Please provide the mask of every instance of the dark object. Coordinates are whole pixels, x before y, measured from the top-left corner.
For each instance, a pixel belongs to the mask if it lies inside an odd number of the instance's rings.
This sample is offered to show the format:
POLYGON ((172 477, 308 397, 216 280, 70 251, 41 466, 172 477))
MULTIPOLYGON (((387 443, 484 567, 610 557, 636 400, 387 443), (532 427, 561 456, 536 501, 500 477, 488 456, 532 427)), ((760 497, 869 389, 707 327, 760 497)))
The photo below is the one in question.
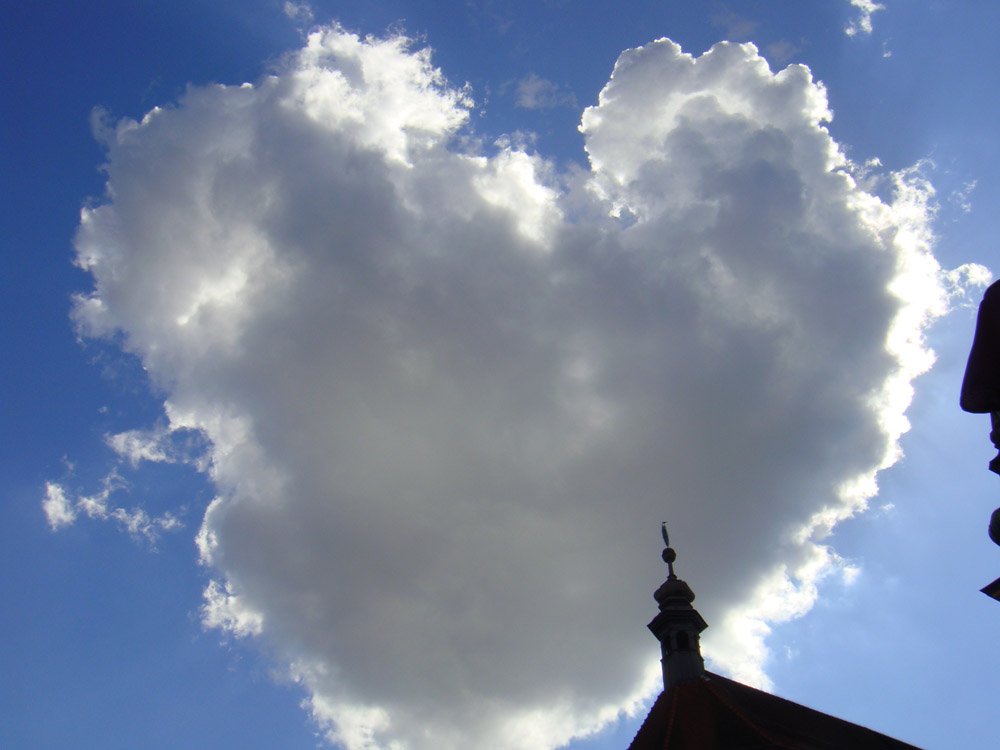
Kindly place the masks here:
POLYGON ((990 413, 991 421, 991 431, 989 437, 994 446, 998 451, 998 455, 991 460, 988 466, 990 470, 995 473, 1000 474, 1000 412, 994 411, 990 413))
POLYGON ((990 461, 988 469, 1000 475, 1000 397, 1000 282, 994 282, 986 291, 979 308, 974 338, 963 380, 960 397, 960 405, 963 410, 973 413, 990 413, 992 427, 990 438, 999 454, 990 461))
MULTIPOLYGON (((995 544, 1000 545, 1000 508, 997 508, 991 515, 990 523, 988 529, 989 537, 995 544)), ((1000 577, 981 589, 981 591, 991 597, 1000 601, 1000 577)))
POLYGON ((960 406, 965 411, 973 413, 987 413, 1000 412, 1000 280, 991 285, 986 291, 979 308, 974 338, 963 380, 960 398, 960 406))
POLYGON ((988 529, 989 537, 995 544, 1000 545, 1000 508, 997 508, 991 515, 990 523, 988 529))
POLYGON ((1000 601, 1000 577, 981 589, 981 591, 991 597, 1000 601))
POLYGON ((677 577, 673 566, 676 559, 676 551, 670 547, 666 522, 661 525, 661 533, 666 546, 661 555, 668 568, 668 579, 654 592, 654 597, 659 606, 659 612, 647 627, 661 643, 661 663, 665 689, 699 679, 704 673, 704 662, 700 650, 699 635, 709 626, 691 604, 696 597, 688 584, 677 577))

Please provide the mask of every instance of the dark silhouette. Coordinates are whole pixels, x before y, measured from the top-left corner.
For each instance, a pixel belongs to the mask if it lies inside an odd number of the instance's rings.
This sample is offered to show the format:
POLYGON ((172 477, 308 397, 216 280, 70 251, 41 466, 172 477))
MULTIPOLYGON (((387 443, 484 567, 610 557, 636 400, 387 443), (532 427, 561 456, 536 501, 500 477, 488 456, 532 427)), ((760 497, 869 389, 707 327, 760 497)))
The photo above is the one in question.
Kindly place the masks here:
MULTIPOLYGON (((960 405, 963 410, 973 413, 989 413, 991 417, 991 428, 990 439, 999 452, 989 463, 989 469, 1000 475, 1000 280, 987 288, 979 308, 975 333, 961 389, 960 405)), ((1000 507, 992 513, 989 528, 989 537, 1000 546, 1000 507)))
POLYGON ((961 390, 960 403, 962 410, 973 413, 988 413, 995 414, 1000 412, 1000 280, 991 285, 986 291, 980 305, 974 338, 961 390))

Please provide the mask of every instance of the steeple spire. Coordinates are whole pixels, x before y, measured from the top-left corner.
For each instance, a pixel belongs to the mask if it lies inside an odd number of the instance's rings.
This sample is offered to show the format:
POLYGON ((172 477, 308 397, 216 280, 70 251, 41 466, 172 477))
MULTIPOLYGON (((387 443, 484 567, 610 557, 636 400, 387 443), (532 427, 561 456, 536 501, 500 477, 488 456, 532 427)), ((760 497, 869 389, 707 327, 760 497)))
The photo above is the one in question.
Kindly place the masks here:
POLYGON ((668 691, 676 685, 698 679, 704 672, 704 662, 700 652, 700 633, 709 626, 692 606, 695 596, 689 585, 675 576, 673 565, 676 559, 676 552, 670 546, 666 523, 662 524, 662 535, 666 546, 662 553, 662 559, 668 564, 668 578, 653 595, 661 610, 647 626, 661 644, 664 690, 668 691))

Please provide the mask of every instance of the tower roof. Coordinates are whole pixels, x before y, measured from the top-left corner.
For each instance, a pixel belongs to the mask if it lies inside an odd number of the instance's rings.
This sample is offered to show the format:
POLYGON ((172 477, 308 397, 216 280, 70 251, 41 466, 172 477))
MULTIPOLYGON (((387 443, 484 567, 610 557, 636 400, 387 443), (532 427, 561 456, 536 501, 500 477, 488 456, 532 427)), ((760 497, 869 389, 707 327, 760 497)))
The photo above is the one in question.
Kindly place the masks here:
POLYGON ((700 679, 678 685, 661 693, 628 750, 727 750, 739 748, 767 748, 793 750, 917 750, 914 746, 874 731, 706 671, 700 679))

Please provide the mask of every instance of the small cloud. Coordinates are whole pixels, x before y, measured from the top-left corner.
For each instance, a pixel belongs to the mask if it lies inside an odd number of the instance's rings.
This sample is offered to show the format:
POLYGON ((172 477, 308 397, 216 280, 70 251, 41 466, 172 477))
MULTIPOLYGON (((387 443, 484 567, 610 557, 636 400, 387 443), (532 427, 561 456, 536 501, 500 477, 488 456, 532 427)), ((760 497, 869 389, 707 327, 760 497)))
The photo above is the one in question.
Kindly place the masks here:
POLYGON ((723 10, 712 15, 711 22, 713 26, 723 29, 725 39, 729 41, 748 41, 758 27, 758 23, 728 10, 723 10))
POLYGON ((142 462, 192 465, 200 471, 207 470, 207 463, 205 437, 200 431, 189 429, 183 426, 160 425, 148 430, 129 430, 118 433, 105 435, 105 442, 119 458, 128 462, 133 469, 142 462))
POLYGON ((780 40, 780 41, 770 44, 765 47, 765 54, 767 59, 775 63, 787 63, 794 56, 800 52, 801 48, 786 40, 780 40))
POLYGON ((854 565, 845 563, 841 569, 842 580, 844 585, 849 586, 854 584, 857 580, 861 573, 861 567, 854 565))
POLYGON ((161 532, 179 530, 184 524, 170 511, 154 518, 141 508, 126 509, 112 504, 109 499, 115 492, 128 486, 114 469, 102 481, 102 489, 93 495, 79 495, 73 500, 62 485, 54 482, 47 482, 42 508, 51 529, 55 531, 72 525, 80 513, 94 520, 112 521, 134 538, 143 537, 150 543, 155 543, 161 532))
MULTIPOLYGON (((851 21, 845 30, 846 35, 853 37, 858 34, 870 35, 872 31, 872 23, 871 18, 874 13, 880 10, 884 10, 885 6, 872 0, 849 0, 850 3, 859 10, 859 15, 857 19, 851 21)), ((883 56, 890 56, 884 53, 883 56)))
POLYGON ((308 3, 297 3, 286 0, 283 7, 283 11, 288 18, 304 25, 310 24, 314 18, 314 14, 311 7, 308 3))
POLYGON ((106 108, 100 106, 96 106, 90 111, 89 121, 91 132, 96 141, 102 144, 108 144, 113 140, 115 132, 115 127, 113 119, 110 113, 106 108))
POLYGON ((958 206, 963 213, 969 213, 972 209, 972 205, 970 199, 970 195, 977 185, 978 181, 974 179, 964 183, 962 187, 951 194, 949 200, 958 206))
POLYGON ((985 266, 977 263, 965 263, 953 269, 940 272, 941 281, 947 294, 949 308, 973 308, 976 304, 970 294, 971 290, 984 288, 992 282, 993 278, 992 272, 985 266))
POLYGON ((496 139, 493 145, 497 148, 501 150, 528 151, 536 146, 537 138, 537 134, 529 131, 516 130, 511 133, 503 135, 496 139))
POLYGON ((566 105, 575 107, 577 103, 575 95, 571 92, 561 89, 557 84, 534 73, 530 73, 517 83, 516 90, 516 106, 528 109, 547 109, 566 105))
POLYGON ((121 457, 127 459, 134 468, 142 461, 159 462, 166 462, 170 461, 165 449, 162 435, 158 435, 154 431, 130 430, 119 433, 105 436, 106 443, 121 457))
POLYGON ((57 483, 46 482, 46 497, 42 502, 42 507, 50 527, 54 531, 72 525, 76 518, 76 511, 66 496, 64 488, 57 483))

